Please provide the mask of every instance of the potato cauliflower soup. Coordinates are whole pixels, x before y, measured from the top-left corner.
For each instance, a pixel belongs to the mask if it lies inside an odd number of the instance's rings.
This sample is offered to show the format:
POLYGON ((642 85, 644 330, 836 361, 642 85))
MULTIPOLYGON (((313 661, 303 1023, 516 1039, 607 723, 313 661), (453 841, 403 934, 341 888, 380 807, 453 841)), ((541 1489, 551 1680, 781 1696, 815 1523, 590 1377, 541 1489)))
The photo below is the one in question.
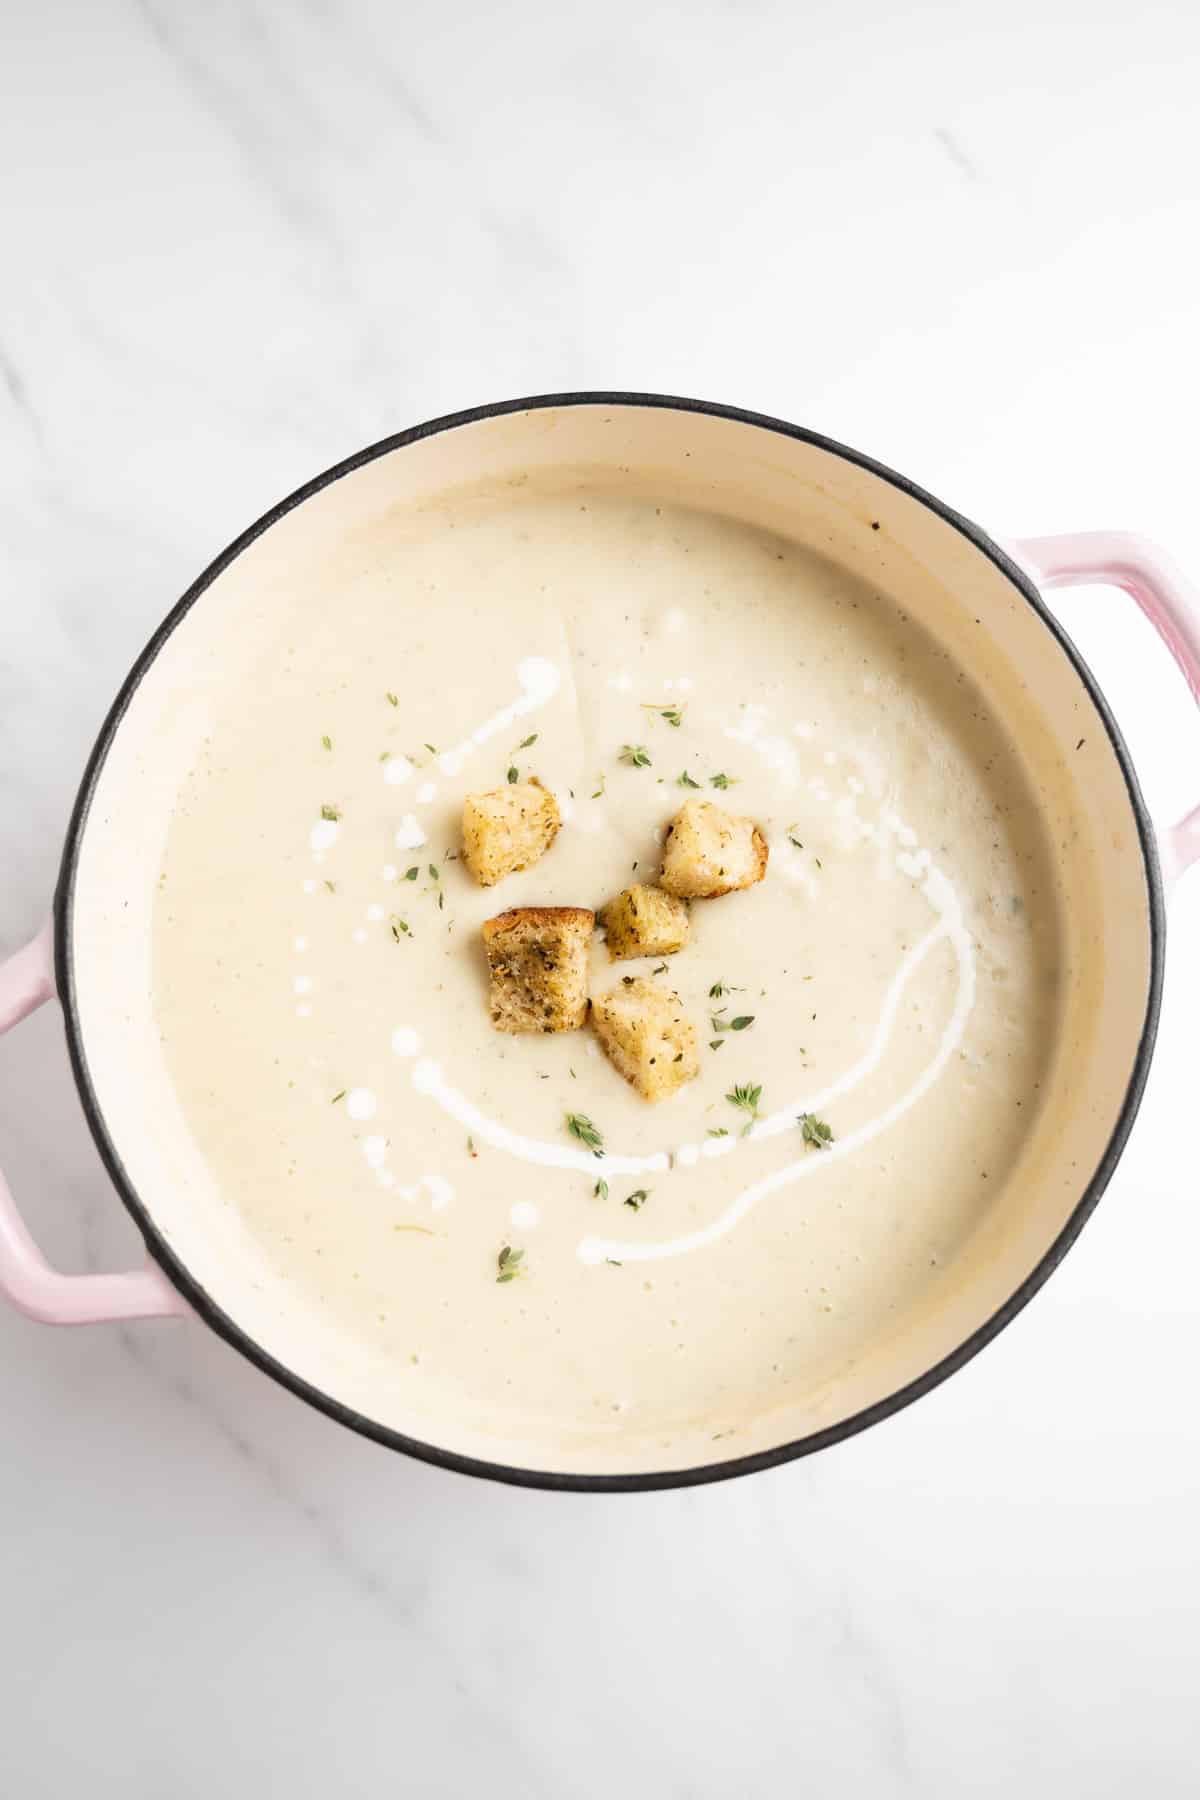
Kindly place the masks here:
POLYGON ((279 1271, 382 1376, 411 1432, 453 1420, 492 1440, 555 1441, 569 1460, 626 1431, 654 1444, 735 1439, 744 1423, 820 1394, 937 1287, 998 1198, 1033 1120, 1058 1021, 1059 930, 1046 843, 1017 755, 975 686, 891 600, 810 549, 710 513, 586 492, 550 498, 460 496, 423 512, 397 510, 386 564, 342 554, 328 589, 307 582, 276 642, 216 715, 171 823, 155 912, 155 990, 168 1067, 191 1135, 221 1193, 279 1271))

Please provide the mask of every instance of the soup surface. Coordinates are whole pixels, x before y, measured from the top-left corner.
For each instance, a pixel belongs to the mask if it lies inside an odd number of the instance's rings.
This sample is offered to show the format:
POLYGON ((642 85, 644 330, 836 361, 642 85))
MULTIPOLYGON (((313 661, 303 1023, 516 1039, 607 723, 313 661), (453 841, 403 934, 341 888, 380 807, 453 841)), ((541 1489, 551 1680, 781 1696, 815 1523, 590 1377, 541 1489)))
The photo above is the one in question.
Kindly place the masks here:
POLYGON ((1039 819, 1012 747, 973 685, 891 601, 808 549, 705 512, 589 495, 487 502, 467 498, 381 523, 358 563, 344 553, 320 601, 301 598, 245 690, 230 692, 175 812, 160 883, 155 936, 156 1005, 172 1078, 196 1146, 268 1258, 337 1331, 377 1361, 411 1430, 444 1439, 456 1420, 491 1437, 587 1450, 623 1432, 665 1447, 682 1436, 717 1442, 825 1387, 943 1283, 958 1251, 1001 1194, 1036 1108, 1057 1019, 1058 928, 1039 819), (693 792, 758 821, 771 846, 766 880, 746 891, 691 905, 691 942, 678 956, 611 963, 599 931, 591 948, 593 993, 650 971, 679 994, 701 1037, 701 1076, 658 1106, 623 1083, 588 1029, 551 1036, 501 1036, 489 1023, 482 921, 523 904, 599 907, 632 881, 654 881, 666 823, 693 792), (463 796, 504 785, 511 769, 554 790, 565 824, 542 861, 485 891, 459 860, 463 796), (803 1114, 829 1126, 827 1145, 805 1137, 803 1114))

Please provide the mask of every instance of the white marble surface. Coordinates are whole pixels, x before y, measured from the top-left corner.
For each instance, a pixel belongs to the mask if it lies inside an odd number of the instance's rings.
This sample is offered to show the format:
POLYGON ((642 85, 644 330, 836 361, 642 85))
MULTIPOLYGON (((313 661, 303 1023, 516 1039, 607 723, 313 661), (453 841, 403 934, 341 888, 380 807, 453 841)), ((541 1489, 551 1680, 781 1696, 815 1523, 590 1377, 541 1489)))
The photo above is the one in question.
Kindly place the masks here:
MULTIPOLYGON (((1185 0, 751 4, 465 5, 9 0, 0 59, 0 945, 10 949, 40 921, 81 762, 118 678, 169 602, 238 528, 312 471, 412 420, 491 397, 592 384, 724 397, 803 421, 884 457, 1001 533, 1115 524, 1151 531, 1196 571, 1196 199, 1200 14, 1185 0)), ((719 1488, 629 1499, 534 1495, 440 1474, 361 1442, 284 1395, 199 1326, 52 1331, 2 1313, 0 1785, 14 1800, 426 1796, 776 1796, 1192 1796, 1200 1783, 1195 1625, 1200 1596, 1200 1227, 1195 1132, 1200 875, 1178 897, 1160 1052, 1140 1123, 1110 1194, 1050 1287, 1001 1339, 949 1385, 885 1426, 809 1462, 719 1488)), ((118 1266, 134 1242, 74 1105, 58 1019, 45 1012, 0 1046, 0 1149, 38 1237, 65 1267, 118 1266)), ((1116 701, 1155 807, 1169 815, 1200 797, 1200 729, 1167 658, 1119 595, 1092 591, 1062 608, 1116 701)))

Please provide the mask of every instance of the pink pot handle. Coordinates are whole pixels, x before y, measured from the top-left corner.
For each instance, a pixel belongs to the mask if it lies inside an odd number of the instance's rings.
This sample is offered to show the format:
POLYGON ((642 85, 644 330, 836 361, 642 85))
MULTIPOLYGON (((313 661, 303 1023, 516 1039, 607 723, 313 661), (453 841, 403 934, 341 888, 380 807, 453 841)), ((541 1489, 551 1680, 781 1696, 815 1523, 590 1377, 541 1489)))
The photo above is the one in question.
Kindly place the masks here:
MULTIPOLYGON (((44 1259, 24 1224, 4 1177, 0 1172, 0 1293, 19 1311, 36 1320, 61 1325, 187 1315, 186 1303, 154 1265, 122 1274, 69 1276, 56 1272, 44 1259)), ((55 995, 51 927, 48 922, 37 937, 0 966, 0 1035, 55 995)))
MULTIPOLYGON (((1038 537, 1015 541, 1010 549, 1042 588, 1088 584, 1115 585, 1130 594, 1157 631, 1185 677, 1194 699, 1200 706, 1200 598, 1162 550, 1148 539, 1124 532, 1087 532, 1069 535, 1038 537)), ((1200 804, 1174 826, 1160 832, 1164 877, 1169 886, 1200 858, 1200 804)))

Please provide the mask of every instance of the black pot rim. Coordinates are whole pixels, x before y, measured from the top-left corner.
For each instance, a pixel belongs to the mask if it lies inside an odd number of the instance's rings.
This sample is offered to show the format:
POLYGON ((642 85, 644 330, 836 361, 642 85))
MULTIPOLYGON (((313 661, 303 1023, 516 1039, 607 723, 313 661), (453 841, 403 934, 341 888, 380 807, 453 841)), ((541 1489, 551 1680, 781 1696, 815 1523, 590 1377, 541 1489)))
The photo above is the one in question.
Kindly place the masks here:
POLYGON ((576 1492, 637 1492, 699 1485, 768 1469, 837 1443, 900 1411, 966 1364, 1018 1314, 1059 1265, 1101 1197, 1119 1160, 1141 1102, 1157 1032, 1165 956, 1165 913, 1156 839, 1130 756, 1107 702, 1075 645, 1046 607, 1030 578, 982 529, 905 477, 830 438, 782 420, 726 404, 660 394, 601 390, 548 394, 497 402, 438 417, 383 439, 326 470, 272 507, 215 558, 170 611, 135 662, 100 728, 70 816, 54 900, 54 955, 70 1060, 87 1123, 107 1171, 146 1243, 148 1253, 203 1321, 265 1374, 321 1412, 371 1440, 443 1468, 524 1487, 576 1492), (1143 1027, 1123 1104, 1096 1169, 1060 1233, 1011 1296, 946 1357, 890 1395, 829 1427, 759 1453, 681 1469, 619 1475, 587 1475, 511 1466, 441 1448, 381 1425, 316 1388, 272 1357, 222 1310, 189 1272, 155 1225, 152 1214, 133 1186, 103 1118, 84 1052, 74 977, 72 919, 79 850, 104 760, 135 692, 167 639, 213 581, 264 532, 294 508, 342 477, 382 456, 442 432, 515 412, 573 406, 661 408, 722 418, 815 446, 873 474, 924 506, 970 541, 1020 592, 1072 664, 1107 732, 1126 784, 1143 857, 1150 912, 1151 966, 1143 1027))

